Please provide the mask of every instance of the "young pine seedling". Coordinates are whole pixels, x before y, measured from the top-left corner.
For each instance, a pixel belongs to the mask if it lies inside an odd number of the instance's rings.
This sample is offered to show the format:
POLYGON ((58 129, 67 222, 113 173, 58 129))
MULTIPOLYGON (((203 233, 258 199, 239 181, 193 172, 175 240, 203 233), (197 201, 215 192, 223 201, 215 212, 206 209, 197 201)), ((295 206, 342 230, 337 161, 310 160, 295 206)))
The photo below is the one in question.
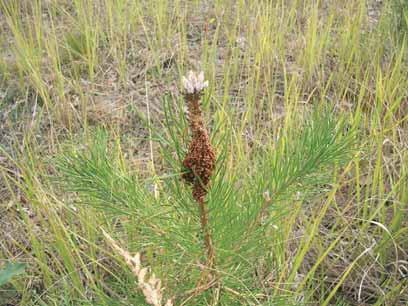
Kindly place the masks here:
MULTIPOLYGON (((284 260, 276 245, 280 234, 277 226, 290 211, 289 207, 294 202, 311 203, 312 198, 322 196, 332 181, 334 167, 338 168, 350 159, 353 149, 354 135, 341 119, 332 113, 317 110, 306 120, 299 120, 299 124, 267 140, 248 157, 247 172, 234 170, 242 166, 224 162, 229 153, 227 140, 218 141, 216 151, 211 144, 209 134, 204 122, 201 105, 204 89, 208 86, 203 73, 190 72, 182 80, 184 91, 183 95, 188 111, 187 119, 177 118, 172 111, 166 111, 166 129, 158 132, 157 137, 162 147, 163 157, 171 173, 166 173, 153 181, 160 181, 160 191, 157 196, 148 190, 152 179, 139 177, 127 167, 118 141, 111 145, 108 133, 100 129, 96 132, 87 149, 74 149, 60 157, 57 164, 63 176, 64 188, 78 194, 78 200, 99 210, 111 220, 106 225, 121 223, 121 229, 117 234, 126 235, 128 242, 128 249, 147 256, 133 256, 105 233, 106 238, 116 254, 126 262, 138 282, 139 292, 148 305, 217 305, 262 305, 262 297, 266 297, 265 284, 254 276, 260 262, 270 262, 261 268, 280 275, 294 275, 298 271, 287 271, 285 267, 275 264, 284 260), (185 152, 181 149, 187 145, 183 141, 183 131, 189 127, 189 141, 185 152), (216 152, 219 156, 216 167, 216 152)), ((290 305, 296 297, 285 297, 286 305, 290 305)))

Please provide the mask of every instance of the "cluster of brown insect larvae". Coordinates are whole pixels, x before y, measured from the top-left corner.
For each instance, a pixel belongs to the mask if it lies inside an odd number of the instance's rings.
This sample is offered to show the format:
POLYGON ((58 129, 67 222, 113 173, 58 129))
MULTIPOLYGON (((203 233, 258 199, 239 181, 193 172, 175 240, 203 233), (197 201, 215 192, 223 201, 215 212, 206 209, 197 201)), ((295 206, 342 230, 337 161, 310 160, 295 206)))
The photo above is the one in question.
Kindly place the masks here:
POLYGON ((215 249, 212 242, 211 231, 209 227, 209 215, 208 208, 205 202, 205 197, 208 191, 211 176, 215 166, 215 154, 209 138, 208 133, 203 120, 200 105, 200 99, 204 90, 208 85, 208 81, 204 81, 204 76, 203 72, 196 74, 190 71, 187 77, 182 78, 185 91, 184 94, 188 109, 188 119, 191 131, 191 140, 188 152, 183 162, 183 165, 187 171, 183 176, 184 180, 188 183, 192 185, 192 194, 198 205, 200 217, 201 229, 203 233, 204 242, 207 258, 206 269, 203 273, 201 282, 207 278, 212 282, 216 281, 212 271, 215 270, 215 249))
POLYGON ((204 81, 204 76, 203 71, 197 75, 194 72, 190 71, 187 78, 183 77, 183 83, 185 91, 185 99, 187 103, 188 111, 188 116, 191 132, 191 141, 188 152, 183 162, 184 167, 189 171, 183 175, 184 179, 193 186, 192 194, 195 200, 199 203, 203 203, 209 183, 210 177, 214 169, 215 163, 215 154, 210 142, 207 130, 204 123, 200 106, 200 99, 203 93, 203 91, 208 85, 208 81, 204 81))

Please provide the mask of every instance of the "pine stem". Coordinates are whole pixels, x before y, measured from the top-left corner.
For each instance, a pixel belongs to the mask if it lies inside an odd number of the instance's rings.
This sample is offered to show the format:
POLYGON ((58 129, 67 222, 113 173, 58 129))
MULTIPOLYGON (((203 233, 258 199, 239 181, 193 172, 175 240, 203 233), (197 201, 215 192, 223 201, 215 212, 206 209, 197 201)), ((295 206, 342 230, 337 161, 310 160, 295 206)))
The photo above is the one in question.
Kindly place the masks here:
POLYGON ((200 216, 201 229, 203 233, 204 237, 204 244, 206 249, 207 255, 207 265, 209 269, 213 269, 215 264, 215 252, 213 244, 210 230, 208 226, 208 210, 204 201, 202 200, 201 200, 197 203, 199 204, 200 216))

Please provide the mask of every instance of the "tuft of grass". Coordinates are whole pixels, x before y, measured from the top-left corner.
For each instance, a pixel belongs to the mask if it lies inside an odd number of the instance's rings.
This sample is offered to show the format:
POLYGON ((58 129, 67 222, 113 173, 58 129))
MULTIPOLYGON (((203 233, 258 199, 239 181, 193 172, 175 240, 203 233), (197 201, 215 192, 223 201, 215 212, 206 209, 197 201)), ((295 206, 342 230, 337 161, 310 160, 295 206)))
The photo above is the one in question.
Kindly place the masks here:
POLYGON ((408 29, 408 1, 404 0, 395 0, 391 2, 392 8, 392 17, 395 23, 395 32, 397 36, 398 37, 403 39, 405 41, 408 29))

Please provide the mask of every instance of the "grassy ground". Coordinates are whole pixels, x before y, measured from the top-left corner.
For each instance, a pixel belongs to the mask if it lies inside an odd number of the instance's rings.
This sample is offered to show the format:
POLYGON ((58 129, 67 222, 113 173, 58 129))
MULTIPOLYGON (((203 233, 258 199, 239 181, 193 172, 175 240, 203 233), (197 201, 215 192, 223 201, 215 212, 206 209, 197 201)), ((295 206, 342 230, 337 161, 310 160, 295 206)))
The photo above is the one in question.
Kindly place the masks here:
POLYGON ((0 288, 0 305, 147 305, 130 270, 103 238, 102 227, 130 252, 142 252, 143 259, 164 282, 166 295, 175 298, 175 304, 198 305, 407 305, 408 301, 408 80, 407 45, 408 4, 403 1, 304 1, 292 0, 270 1, 219 0, 215 1, 38 0, 0 1, 0 266, 9 261, 26 263, 26 272, 0 288), (221 155, 210 198, 210 206, 215 204, 213 220, 240 213, 233 203, 271 203, 267 230, 262 233, 262 245, 235 252, 244 262, 222 255, 228 246, 242 239, 238 222, 227 229, 212 221, 223 284, 217 295, 213 290, 191 297, 185 294, 195 288, 202 250, 194 215, 183 203, 173 212, 170 207, 189 198, 188 188, 179 183, 180 164, 175 156, 185 151, 188 135, 183 106, 181 78, 190 69, 204 71, 210 85, 203 99, 203 109, 216 151, 221 155), (355 134, 343 155, 332 150, 329 163, 320 160, 304 173, 296 170, 308 156, 325 146, 325 135, 329 137, 340 121, 355 134), (161 223, 171 239, 157 242, 153 216, 172 211, 173 222, 161 223), (298 174, 282 197, 278 195, 279 175, 291 172, 283 166, 293 165, 298 174), (329 112, 334 125, 320 124, 329 112), (120 203, 127 210, 121 215, 115 211, 120 203), (90 155, 81 159, 81 152, 88 149, 90 155), (148 231, 139 225, 153 222, 148 231), (228 202, 221 212, 216 208, 228 202))

